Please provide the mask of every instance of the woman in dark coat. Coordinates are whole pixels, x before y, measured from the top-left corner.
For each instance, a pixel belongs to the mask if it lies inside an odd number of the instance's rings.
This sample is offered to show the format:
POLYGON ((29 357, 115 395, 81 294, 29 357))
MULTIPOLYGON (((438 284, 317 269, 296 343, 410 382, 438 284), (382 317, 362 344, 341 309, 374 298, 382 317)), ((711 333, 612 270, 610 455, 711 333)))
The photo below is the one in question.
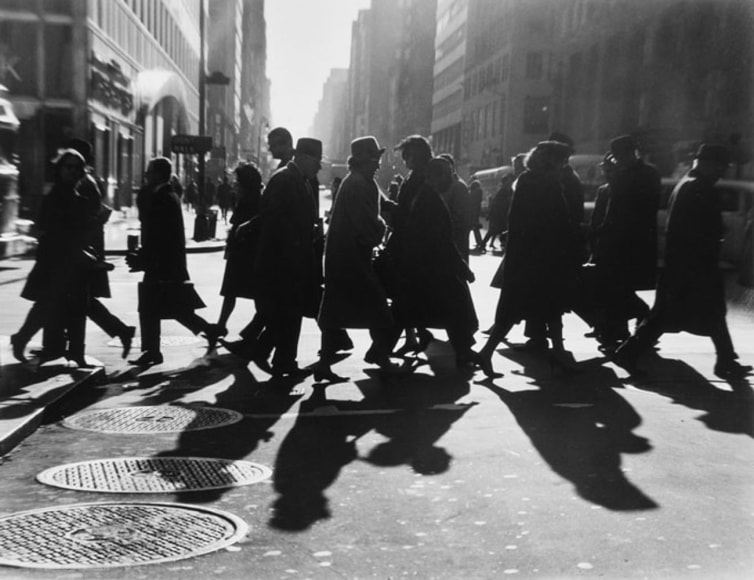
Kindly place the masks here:
POLYGON ((510 202, 512 195, 512 186, 514 179, 513 174, 507 174, 502 177, 500 189, 495 194, 491 200, 489 211, 489 227, 481 245, 483 250, 486 250, 487 244, 490 243, 490 249, 495 250, 495 240, 498 239, 502 250, 504 246, 502 235, 507 229, 508 223, 508 213, 510 206, 510 202))
POLYGON ((235 169, 238 202, 230 218, 231 228, 228 233, 225 255, 226 263, 220 294, 224 297, 217 323, 219 336, 227 335, 227 322, 235 306, 237 298, 253 299, 252 268, 255 240, 254 226, 251 222, 258 214, 262 188, 262 177, 257 167, 249 162, 235 169))
POLYGON ((456 361, 459 366, 473 365, 476 357, 471 348, 474 342, 473 336, 479 326, 468 286, 474 277, 454 242, 449 211, 440 194, 452 184, 452 168, 447 160, 433 157, 428 166, 428 178, 412 201, 407 216, 403 239, 401 259, 406 283, 406 302, 401 310, 401 323, 407 327, 445 329, 456 353, 456 361))
POLYGON ((43 199, 35 226, 40 233, 36 260, 21 295, 25 298, 35 302, 23 326, 11 339, 14 355, 22 361, 24 348, 31 336, 27 330, 44 325, 43 349, 40 358, 42 362, 65 356, 80 366, 86 366, 84 351, 86 311, 89 297, 88 270, 95 258, 85 250, 91 228, 88 201, 75 190, 78 183, 84 176, 86 164, 82 155, 73 149, 65 149, 55 162, 55 182, 51 190, 43 199))
POLYGON ((567 205, 563 195, 560 174, 562 166, 567 159, 565 146, 556 142, 546 141, 538 144, 528 155, 526 163, 527 169, 516 181, 510 210, 506 253, 502 267, 501 291, 496 311, 494 328, 480 354, 481 366, 490 377, 494 375, 491 362, 492 353, 512 326, 523 320, 537 320, 545 324, 552 346, 550 361, 563 367, 572 366, 564 350, 561 315, 569 309, 570 295, 573 289, 572 272, 573 253, 572 234, 567 205))
POLYGON ((348 174, 342 182, 330 218, 330 226, 327 233, 324 258, 324 290, 318 320, 322 333, 322 345, 319 362, 315 371, 315 379, 335 380, 339 378, 329 370, 337 348, 327 343, 336 330, 347 328, 369 328, 373 343, 366 357, 367 362, 379 364, 384 370, 393 369, 389 359, 391 344, 390 338, 393 321, 388 305, 387 295, 372 265, 373 250, 383 241, 386 226, 380 215, 380 193, 374 178, 383 150, 373 137, 363 137, 352 142, 348 174))

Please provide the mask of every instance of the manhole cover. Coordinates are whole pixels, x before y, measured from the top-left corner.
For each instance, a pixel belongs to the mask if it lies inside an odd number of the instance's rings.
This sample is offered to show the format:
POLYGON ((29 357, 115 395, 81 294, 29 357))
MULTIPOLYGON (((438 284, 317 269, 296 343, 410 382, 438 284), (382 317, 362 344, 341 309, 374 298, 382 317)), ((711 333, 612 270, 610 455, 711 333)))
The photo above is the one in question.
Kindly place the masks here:
MULTIPOLYGON (((206 343, 206 339, 196 336, 163 336, 160 337, 160 344, 162 347, 183 346, 189 346, 201 343, 206 343)), ((122 348, 122 344, 119 338, 115 338, 106 342, 107 346, 113 347, 122 348)), ((141 347, 140 337, 135 337, 132 342, 132 352, 139 351, 141 347)))
POLYGON ((186 407, 174 405, 142 406, 92 410, 80 413, 67 418, 63 421, 63 425, 73 429, 113 434, 143 434, 159 432, 167 433, 199 430, 215 428, 239 422, 244 418, 242 414, 231 410, 213 407, 186 407))
POLYGON ((246 461, 191 457, 128 457, 93 460, 62 465, 45 470, 37 475, 37 480, 41 483, 56 487, 81 491, 113 493, 171 493, 220 489, 248 485, 268 479, 272 472, 268 467, 246 461))
POLYGON ((247 533, 248 527, 240 518, 222 511, 189 505, 152 503, 119 503, 76 504, 31 510, 0 517, 0 565, 30 568, 62 569, 129 566, 173 561, 203 554, 221 549, 237 541, 247 533))

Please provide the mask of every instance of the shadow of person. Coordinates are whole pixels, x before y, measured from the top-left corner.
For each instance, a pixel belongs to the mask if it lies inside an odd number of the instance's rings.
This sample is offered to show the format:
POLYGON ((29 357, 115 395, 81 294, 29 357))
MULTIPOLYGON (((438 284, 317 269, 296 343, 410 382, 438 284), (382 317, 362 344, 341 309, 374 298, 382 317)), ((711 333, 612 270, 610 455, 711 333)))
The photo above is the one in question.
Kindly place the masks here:
MULTIPOLYGON (((641 424, 641 418, 629 403, 610 388, 586 386, 574 386, 567 390, 561 388, 533 389, 513 392, 487 382, 485 386, 498 396, 508 407, 521 427, 541 456, 555 473, 572 482, 578 495, 588 501, 615 511, 647 510, 657 508, 658 504, 627 479, 621 468, 621 453, 646 453, 652 447, 647 440, 634 434, 633 430, 641 424)), ((602 382, 618 380, 610 369, 603 369, 602 382)))
POLYGON ((631 377, 630 382, 636 388, 656 393, 669 398, 675 403, 706 412, 697 418, 710 429, 733 434, 745 434, 754 438, 754 394, 747 381, 741 380, 728 382, 718 381, 722 384, 727 384, 731 390, 723 390, 708 380, 691 366, 681 360, 663 358, 659 356, 652 356, 647 362, 644 372, 640 375, 631 377))
POLYGON ((421 373, 416 373, 397 379, 383 380, 377 375, 355 383, 364 397, 359 401, 327 399, 324 385, 315 385, 312 396, 301 404, 299 416, 280 447, 274 469, 273 484, 278 496, 273 504, 273 515, 269 522, 272 527, 287 531, 304 531, 319 520, 331 517, 329 502, 325 492, 337 479, 344 466, 359 458, 373 465, 409 465, 418 473, 430 475, 448 471, 452 461, 451 453, 435 444, 474 403, 458 404, 457 400, 469 392, 468 379, 461 373, 446 373, 439 377, 421 373), (356 444, 357 440, 373 430, 389 439, 360 457, 356 444))

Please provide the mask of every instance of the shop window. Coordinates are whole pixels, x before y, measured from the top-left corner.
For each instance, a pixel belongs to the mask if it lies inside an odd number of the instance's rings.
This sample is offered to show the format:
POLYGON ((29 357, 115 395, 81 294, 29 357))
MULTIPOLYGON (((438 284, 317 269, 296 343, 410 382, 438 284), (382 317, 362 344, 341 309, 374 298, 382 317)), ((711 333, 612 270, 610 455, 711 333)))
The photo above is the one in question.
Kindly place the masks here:
POLYGON ((37 25, 33 23, 0 21, 0 62, 4 63, 0 70, 0 84, 4 85, 13 95, 23 95, 38 96, 37 73, 37 56, 39 50, 37 40, 37 25))

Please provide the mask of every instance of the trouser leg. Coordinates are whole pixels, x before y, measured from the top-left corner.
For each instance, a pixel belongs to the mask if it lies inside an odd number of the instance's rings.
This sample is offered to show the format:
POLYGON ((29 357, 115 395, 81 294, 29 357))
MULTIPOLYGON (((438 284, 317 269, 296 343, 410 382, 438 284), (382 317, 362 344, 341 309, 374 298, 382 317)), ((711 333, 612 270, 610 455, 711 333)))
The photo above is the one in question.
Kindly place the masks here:
POLYGON ((33 303, 27 314, 23 324, 15 334, 16 340, 20 344, 26 345, 36 333, 44 327, 47 318, 50 314, 50 304, 43 301, 38 301, 33 303))
POLYGON ((715 348, 718 361, 730 362, 739 358, 735 352, 729 330, 724 317, 717 321, 713 330, 710 335, 715 348))
POLYGON ((111 337, 118 337, 124 335, 128 329, 127 325, 119 318, 113 314, 100 300, 93 298, 89 301, 87 315, 91 320, 111 337))
POLYGON ((141 339, 141 348, 143 352, 148 352, 153 354, 160 353, 160 345, 161 323, 159 316, 155 314, 139 312, 141 339))

